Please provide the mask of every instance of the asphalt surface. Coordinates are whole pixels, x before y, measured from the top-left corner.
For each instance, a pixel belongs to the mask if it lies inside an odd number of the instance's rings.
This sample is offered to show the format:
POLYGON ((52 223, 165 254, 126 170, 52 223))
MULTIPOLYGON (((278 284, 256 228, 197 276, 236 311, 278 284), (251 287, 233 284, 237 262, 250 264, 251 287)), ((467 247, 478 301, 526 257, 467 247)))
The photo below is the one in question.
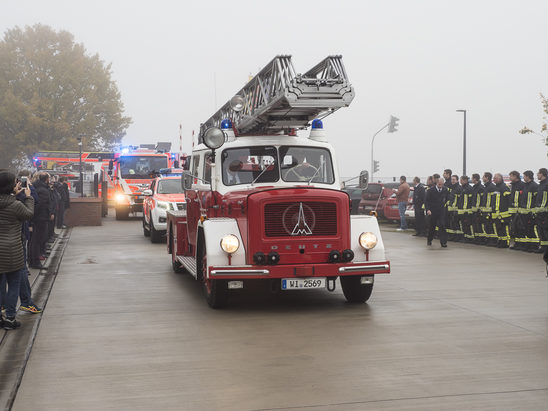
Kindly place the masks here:
POLYGON ((334 293, 322 290, 286 292, 277 296, 257 288, 237 291, 226 310, 209 309, 198 285, 189 275, 173 273, 165 244, 152 244, 143 236, 139 220, 117 222, 108 218, 102 227, 74 228, 44 313, 14 405, 14 410, 151 410, 274 410, 283 409, 339 410, 548 409, 548 281, 540 255, 451 243, 448 249, 441 249, 438 242, 428 248, 423 240, 406 233, 385 232, 384 238, 393 274, 377 276, 373 295, 367 305, 347 305, 339 287, 334 293))

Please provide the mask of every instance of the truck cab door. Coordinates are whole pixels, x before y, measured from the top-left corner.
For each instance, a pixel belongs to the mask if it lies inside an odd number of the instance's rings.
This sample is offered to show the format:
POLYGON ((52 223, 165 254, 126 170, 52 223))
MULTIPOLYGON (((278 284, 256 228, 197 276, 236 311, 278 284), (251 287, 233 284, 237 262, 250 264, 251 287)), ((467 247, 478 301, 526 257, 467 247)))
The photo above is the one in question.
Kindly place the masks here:
MULTIPOLYGON (((200 202, 198 195, 199 189, 203 183, 195 177, 190 189, 185 189, 186 212, 187 220, 187 224, 188 240, 191 245, 195 247, 196 243, 197 226, 201 215, 200 202)), ((196 154, 192 156, 191 162, 190 173, 194 176, 199 176, 200 168, 200 155, 196 154)))

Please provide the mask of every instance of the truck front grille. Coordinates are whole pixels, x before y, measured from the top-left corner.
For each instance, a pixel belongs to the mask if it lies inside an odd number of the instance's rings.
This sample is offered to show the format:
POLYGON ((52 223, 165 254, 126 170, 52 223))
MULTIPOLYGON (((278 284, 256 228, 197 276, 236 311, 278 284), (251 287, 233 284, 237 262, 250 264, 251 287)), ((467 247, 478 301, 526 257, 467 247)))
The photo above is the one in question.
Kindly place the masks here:
POLYGON ((337 234, 337 208, 335 203, 327 202, 316 202, 308 201, 306 202, 294 202, 272 203, 264 205, 265 233, 267 237, 308 236, 333 236, 337 234))

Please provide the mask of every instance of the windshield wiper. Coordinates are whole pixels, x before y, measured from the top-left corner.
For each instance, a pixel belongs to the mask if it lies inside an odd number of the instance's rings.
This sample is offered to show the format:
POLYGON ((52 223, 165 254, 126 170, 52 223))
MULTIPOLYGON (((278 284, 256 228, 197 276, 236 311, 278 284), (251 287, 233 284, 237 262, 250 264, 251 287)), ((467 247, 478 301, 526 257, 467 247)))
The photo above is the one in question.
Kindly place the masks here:
POLYGON ((325 161, 323 158, 319 166, 316 170, 316 171, 313 176, 312 176, 308 182, 309 185, 316 176, 320 170, 321 167, 323 167, 325 161))
POLYGON ((251 182, 251 186, 253 186, 253 185, 265 172, 266 171, 268 170, 269 166, 266 166, 256 178, 251 182))

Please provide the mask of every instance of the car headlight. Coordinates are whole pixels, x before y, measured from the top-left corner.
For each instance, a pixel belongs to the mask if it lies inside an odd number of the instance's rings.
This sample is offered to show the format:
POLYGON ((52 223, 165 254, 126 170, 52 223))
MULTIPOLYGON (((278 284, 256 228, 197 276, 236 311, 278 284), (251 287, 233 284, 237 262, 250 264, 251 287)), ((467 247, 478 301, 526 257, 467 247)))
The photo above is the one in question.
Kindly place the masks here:
POLYGON ((170 203, 165 201, 157 201, 157 207, 163 209, 169 209, 169 207, 170 203))
POLYGON ((360 246, 367 250, 373 249, 377 244, 377 236, 371 232, 365 232, 361 234, 360 233, 359 240, 360 246))
POLYGON ((127 195, 120 193, 119 193, 115 195, 115 199, 116 203, 121 204, 128 203, 128 199, 127 195))
POLYGON ((231 234, 230 234, 223 237, 220 243, 221 248, 228 254, 232 254, 238 250, 239 246, 240 245, 239 240, 235 235, 231 234))

